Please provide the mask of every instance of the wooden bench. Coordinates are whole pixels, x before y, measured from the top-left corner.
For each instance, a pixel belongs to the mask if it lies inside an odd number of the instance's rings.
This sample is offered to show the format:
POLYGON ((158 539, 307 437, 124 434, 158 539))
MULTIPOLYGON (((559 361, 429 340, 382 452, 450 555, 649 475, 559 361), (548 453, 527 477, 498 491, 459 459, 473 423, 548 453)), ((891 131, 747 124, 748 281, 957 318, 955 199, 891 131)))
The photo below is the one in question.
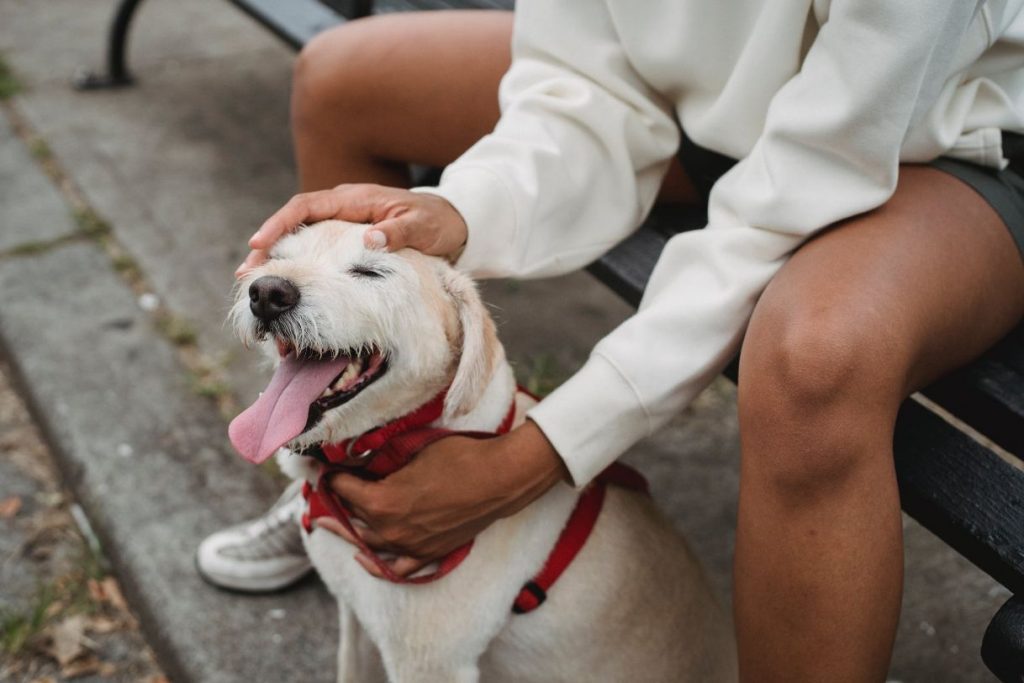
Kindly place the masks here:
MULTIPOLYGON (((1021 682, 1024 671, 1024 469, 1016 456, 1024 456, 1024 328, 1023 324, 982 358, 949 376, 907 401, 901 408, 895 434, 895 462, 903 510, 1011 591, 1013 595, 994 617, 986 632, 981 650, 986 665, 1003 681, 1021 682)), ((462 8, 511 8, 513 0, 377 0, 229 0, 298 50, 318 32, 347 20, 377 12, 462 8)), ((589 271, 632 305, 638 304, 654 265, 666 241, 677 232, 704 227, 707 218, 701 209, 663 205, 630 237, 589 267, 589 271)), ((101 76, 87 75, 77 82, 83 88, 118 86, 132 82, 126 63, 126 48, 131 20, 141 0, 121 0, 108 37, 107 72, 101 76)), ((735 364, 725 373, 735 379, 735 364)))

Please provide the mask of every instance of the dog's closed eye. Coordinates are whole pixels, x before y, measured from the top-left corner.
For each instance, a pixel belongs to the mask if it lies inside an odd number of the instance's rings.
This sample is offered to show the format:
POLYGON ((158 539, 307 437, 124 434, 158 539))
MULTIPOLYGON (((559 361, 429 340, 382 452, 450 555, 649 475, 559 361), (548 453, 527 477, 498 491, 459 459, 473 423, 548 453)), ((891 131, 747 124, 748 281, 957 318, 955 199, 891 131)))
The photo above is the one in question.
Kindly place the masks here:
POLYGON ((386 271, 368 266, 360 265, 356 265, 349 268, 349 273, 358 277, 379 278, 383 277, 386 271))

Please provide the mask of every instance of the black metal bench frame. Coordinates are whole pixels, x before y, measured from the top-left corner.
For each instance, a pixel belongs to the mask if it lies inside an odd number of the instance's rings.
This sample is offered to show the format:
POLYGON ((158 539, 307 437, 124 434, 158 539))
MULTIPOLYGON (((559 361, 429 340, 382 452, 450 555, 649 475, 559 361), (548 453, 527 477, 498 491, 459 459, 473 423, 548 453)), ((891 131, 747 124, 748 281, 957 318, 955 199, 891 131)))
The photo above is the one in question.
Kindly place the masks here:
MULTIPOLYGON (((980 359, 920 392, 956 419, 951 422, 918 400, 910 399, 901 407, 894 439, 895 461, 902 507, 910 515, 1014 594, 990 622, 980 651, 985 662, 1000 680, 1019 682, 1024 676, 1024 471, 1011 455, 1024 456, 1024 328, 1023 324, 980 359), (985 439, 971 437, 970 429, 984 435, 985 439), (970 425, 966 432, 956 423, 970 425)), ((323 0, 229 0, 297 50, 323 29, 373 12, 471 7, 509 8, 512 0, 377 0, 323 0)), ((634 307, 638 304, 656 260, 668 238, 679 232, 704 227, 707 218, 702 211, 687 207, 659 206, 635 233, 587 269, 634 307)), ((75 81, 81 89, 123 86, 133 82, 127 66, 127 43, 132 19, 142 0, 120 0, 108 35, 107 70, 103 75, 86 74, 75 81)), ((735 380, 735 364, 725 373, 735 380)))

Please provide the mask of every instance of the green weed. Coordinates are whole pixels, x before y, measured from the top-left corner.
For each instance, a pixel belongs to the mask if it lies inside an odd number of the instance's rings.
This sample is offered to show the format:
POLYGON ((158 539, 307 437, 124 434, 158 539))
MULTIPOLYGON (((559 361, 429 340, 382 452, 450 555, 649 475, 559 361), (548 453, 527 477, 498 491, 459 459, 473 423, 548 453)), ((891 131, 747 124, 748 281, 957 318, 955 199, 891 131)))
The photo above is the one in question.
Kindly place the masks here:
POLYGON ((23 90, 23 86, 14 74, 2 56, 0 56, 0 102, 9 99, 23 90))
POLYGON ((197 334, 191 324, 185 319, 171 313, 164 313, 157 316, 157 325, 160 332, 174 344, 179 347, 186 346, 191 346, 195 344, 197 340, 197 334))
POLYGON ((74 220, 80 232, 85 235, 92 238, 101 238, 109 235, 111 231, 110 225, 104 220, 91 208, 78 209, 74 213, 74 220))

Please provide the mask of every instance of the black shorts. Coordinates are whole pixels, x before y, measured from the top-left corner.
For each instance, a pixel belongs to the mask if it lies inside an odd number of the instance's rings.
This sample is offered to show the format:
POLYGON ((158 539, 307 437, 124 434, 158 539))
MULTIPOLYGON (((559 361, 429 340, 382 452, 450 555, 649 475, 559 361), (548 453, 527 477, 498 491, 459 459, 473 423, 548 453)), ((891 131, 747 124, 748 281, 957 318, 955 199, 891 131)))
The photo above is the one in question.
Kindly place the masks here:
MULTIPOLYGON (((973 189, 1000 215, 1024 258, 1024 135, 1003 132, 1003 155, 1010 160, 1009 166, 1001 170, 946 157, 939 158, 928 165, 958 178, 973 189)), ((684 170, 706 204, 712 187, 737 161, 729 157, 699 146, 683 133, 679 157, 684 170)))

